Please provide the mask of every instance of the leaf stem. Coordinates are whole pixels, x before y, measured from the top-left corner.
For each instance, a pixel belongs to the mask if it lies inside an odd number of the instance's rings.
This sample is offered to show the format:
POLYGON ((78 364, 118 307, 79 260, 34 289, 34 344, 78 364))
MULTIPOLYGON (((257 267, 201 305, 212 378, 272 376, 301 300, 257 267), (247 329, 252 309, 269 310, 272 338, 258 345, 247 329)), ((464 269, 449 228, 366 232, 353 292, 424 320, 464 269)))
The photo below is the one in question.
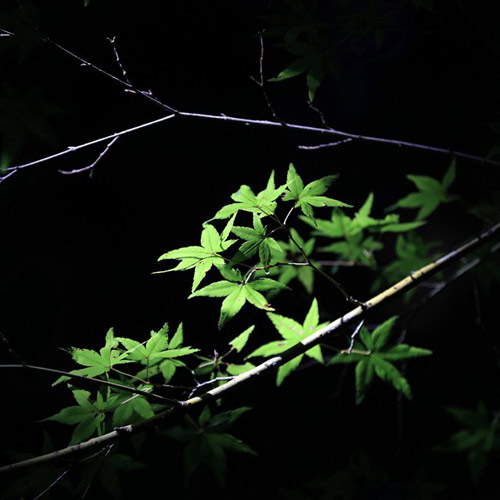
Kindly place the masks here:
POLYGON ((296 240, 289 229, 278 217, 274 216, 274 219, 286 233, 289 238, 297 248, 303 257, 306 264, 332 284, 340 291, 347 301, 355 305, 359 306, 364 307, 364 303, 356 299, 346 292, 343 286, 327 273, 317 266, 311 261, 303 248, 296 240))

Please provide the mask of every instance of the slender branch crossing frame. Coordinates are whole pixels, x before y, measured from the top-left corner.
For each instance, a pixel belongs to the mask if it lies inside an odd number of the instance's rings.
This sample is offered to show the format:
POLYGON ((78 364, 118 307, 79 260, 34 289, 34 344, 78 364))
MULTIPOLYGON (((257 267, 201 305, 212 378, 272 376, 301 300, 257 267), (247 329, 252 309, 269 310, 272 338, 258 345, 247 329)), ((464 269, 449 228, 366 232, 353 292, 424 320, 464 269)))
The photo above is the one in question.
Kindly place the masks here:
POLYGON ((436 273, 448 265, 456 261, 500 234, 500 223, 497 223, 470 240, 429 264, 412 273, 408 276, 367 301, 362 306, 358 306, 303 340, 299 343, 281 354, 270 358, 259 365, 233 378, 227 382, 200 395, 179 402, 174 406, 150 418, 140 422, 116 428, 111 432, 72 446, 26 460, 0 467, 0 474, 30 469, 42 465, 65 459, 69 459, 88 452, 108 446, 127 436, 131 436, 160 425, 173 416, 184 413, 202 403, 216 399, 235 388, 265 373, 273 370, 320 343, 322 339, 358 318, 362 317, 369 311, 405 292, 417 285, 421 281, 436 273))

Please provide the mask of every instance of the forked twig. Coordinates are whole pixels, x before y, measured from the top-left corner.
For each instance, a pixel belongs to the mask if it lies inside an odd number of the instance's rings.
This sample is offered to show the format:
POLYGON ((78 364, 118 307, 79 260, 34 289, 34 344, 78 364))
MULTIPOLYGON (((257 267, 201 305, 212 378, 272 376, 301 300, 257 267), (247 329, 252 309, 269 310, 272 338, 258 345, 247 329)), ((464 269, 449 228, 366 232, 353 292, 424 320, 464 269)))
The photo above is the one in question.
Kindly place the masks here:
POLYGON ((259 32, 260 49, 259 66, 259 80, 252 76, 249 78, 260 87, 262 93, 265 100, 266 104, 274 119, 284 124, 283 120, 279 118, 272 104, 268 94, 265 87, 265 83, 263 66, 264 62, 264 41, 263 36, 264 30, 259 32))
POLYGON ((82 168, 68 171, 62 170, 58 170, 58 172, 65 175, 69 175, 78 174, 82 172, 90 170, 90 176, 92 176, 93 169, 109 150, 114 143, 118 140, 119 136, 117 135, 106 145, 105 149, 101 152, 97 158, 92 164, 82 168))
POLYGON ((264 87, 263 66, 263 42, 261 33, 261 53, 259 67, 259 80, 252 78, 262 89, 270 110, 273 115, 274 120, 263 120, 229 116, 224 114, 216 115, 183 111, 177 110, 161 101, 150 92, 139 89, 131 84, 126 74, 121 78, 107 71, 69 50, 45 35, 41 34, 42 39, 79 62, 123 86, 126 90, 134 92, 151 101, 158 106, 172 114, 159 119, 144 123, 121 132, 102 137, 43 158, 20 165, 9 167, 5 170, 10 174, 0 178, 0 182, 11 175, 13 171, 36 165, 97 143, 103 142, 113 137, 145 128, 175 117, 221 121, 237 124, 284 128, 292 130, 316 134, 343 138, 338 141, 326 143, 315 146, 298 146, 302 149, 317 149, 336 146, 350 141, 371 142, 418 150, 450 156, 489 166, 500 166, 500 162, 490 159, 446 148, 437 147, 405 141, 358 134, 343 131, 327 126, 323 116, 310 102, 310 108, 319 112, 323 127, 316 127, 294 123, 286 122, 278 118, 270 102, 264 87))
POLYGON ((329 143, 325 143, 321 144, 308 146, 306 145, 301 145, 297 146, 298 149, 303 150, 315 150, 334 147, 351 142, 353 139, 349 137, 348 138, 333 142, 329 143))

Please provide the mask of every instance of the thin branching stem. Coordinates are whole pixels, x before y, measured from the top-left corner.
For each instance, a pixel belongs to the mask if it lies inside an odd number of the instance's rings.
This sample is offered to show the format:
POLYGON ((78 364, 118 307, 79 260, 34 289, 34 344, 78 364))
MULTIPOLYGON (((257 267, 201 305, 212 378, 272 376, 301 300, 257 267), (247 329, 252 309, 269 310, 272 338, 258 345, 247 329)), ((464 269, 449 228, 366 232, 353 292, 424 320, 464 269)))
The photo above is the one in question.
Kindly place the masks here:
MULTIPOLYGON (((113 134, 73 147, 69 147, 61 152, 20 165, 9 167, 7 169, 8 174, 0 178, 0 182, 18 170, 46 162, 74 151, 135 131, 154 125, 174 117, 179 117, 210 120, 249 125, 268 127, 275 127, 321 135, 325 137, 332 136, 341 138, 340 141, 330 142, 314 146, 299 146, 303 149, 326 147, 332 147, 347 141, 371 142, 418 150, 450 156, 489 166, 500 166, 500 162, 491 159, 446 148, 432 146, 406 141, 352 133, 344 131, 327 126, 323 118, 322 127, 318 127, 282 121, 273 114, 274 120, 264 120, 230 116, 224 114, 216 115, 211 114, 181 111, 166 104, 156 97, 150 92, 139 89, 130 83, 128 77, 119 77, 85 59, 46 36, 41 34, 42 39, 77 61, 82 65, 89 67, 100 74, 120 84, 127 90, 135 93, 147 99, 171 114, 154 121, 144 123, 122 132, 113 134)), ((255 80, 263 90, 263 79, 262 66, 260 66, 261 81, 255 80)), ((263 53, 261 48, 261 60, 263 53)))
POLYGON ((69 175, 78 174, 85 171, 90 171, 90 176, 92 176, 93 169, 97 164, 106 154, 114 143, 119 139, 119 136, 116 136, 108 143, 103 151, 99 155, 93 163, 85 167, 68 171, 64 170, 58 170, 58 172, 65 175, 69 175))
POLYGON ((159 402, 172 404, 178 401, 168 398, 166 398, 157 394, 152 393, 124 385, 118 383, 86 376, 51 368, 32 365, 24 363, 22 364, 0 364, 0 368, 9 369, 23 369, 60 375, 76 380, 81 380, 97 384, 103 386, 111 387, 115 389, 136 394, 151 399, 153 399, 159 402))
POLYGON ((302 246, 300 244, 293 236, 293 235, 289 229, 278 217, 274 216, 274 219, 286 233, 289 238, 299 251, 303 257, 307 265, 311 267, 315 271, 336 287, 344 296, 347 301, 355 305, 358 305, 364 308, 364 304, 350 295, 339 282, 337 282, 334 278, 324 271, 313 262, 306 253, 302 246))

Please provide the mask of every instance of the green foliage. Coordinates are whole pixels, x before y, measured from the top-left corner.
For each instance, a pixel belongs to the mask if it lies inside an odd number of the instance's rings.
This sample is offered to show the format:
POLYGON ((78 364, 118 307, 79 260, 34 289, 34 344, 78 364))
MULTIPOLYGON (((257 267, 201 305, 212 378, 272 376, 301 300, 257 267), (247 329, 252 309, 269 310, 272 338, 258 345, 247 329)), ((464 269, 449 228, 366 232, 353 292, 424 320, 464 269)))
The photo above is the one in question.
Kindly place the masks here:
MULTIPOLYGON (((317 257, 318 251, 350 264, 378 270, 374 254, 384 247, 383 237, 396 234, 395 260, 379 271, 379 280, 396 280, 427 263, 432 243, 425 243, 414 232, 426 222, 421 220, 401 222, 398 214, 387 214, 381 219, 373 215, 374 196, 372 192, 352 217, 344 212, 350 205, 324 195, 337 176, 329 175, 306 184, 291 163, 288 168, 285 185, 276 185, 274 171, 270 175, 266 187, 257 194, 246 184, 231 196, 232 202, 220 209, 213 218, 203 224, 199 244, 179 248, 164 253, 158 260, 177 260, 176 266, 164 272, 194 270, 190 297, 222 298, 218 327, 220 331, 248 303, 266 312, 280 339, 264 340, 265 328, 256 334, 254 324, 230 338, 225 352, 219 348, 208 356, 185 343, 182 322, 172 337, 167 324, 143 341, 115 336, 113 329, 107 331, 104 347, 98 350, 75 348, 71 350, 73 361, 80 367, 57 379, 54 385, 66 382, 77 404, 62 409, 47 419, 74 427, 70 443, 76 444, 119 427, 151 418, 180 401, 157 392, 171 389, 189 399, 203 387, 214 388, 255 367, 254 358, 268 358, 289 350, 326 325, 319 321, 318 301, 314 297, 302 323, 277 313, 269 300, 296 280, 312 295, 315 275, 328 265, 317 257), (92 379, 96 386, 94 392, 76 387, 79 377, 92 379), (178 371, 182 371, 193 381, 191 386, 175 386, 178 371), (314 209, 333 208, 330 220, 317 218, 314 209), (202 282, 215 274, 220 277, 201 287, 202 282), (220 220, 226 220, 221 232, 214 226, 220 220), (320 238, 334 241, 318 248, 320 238), (294 225, 297 221, 305 223, 300 233, 294 225), (243 354, 248 345, 255 342, 249 354, 243 354), (305 237, 304 228, 310 231, 305 237)), ((360 327, 349 347, 329 359, 328 365, 354 363, 356 403, 360 404, 376 376, 410 399, 412 395, 409 383, 394 364, 413 358, 430 355, 432 351, 404 344, 388 345, 397 317, 393 316, 372 331, 360 327)), ((227 427, 249 409, 245 407, 213 414, 206 405, 196 421, 187 416, 187 425, 174 427, 164 433, 185 444, 183 456, 186 486, 201 465, 209 468, 221 486, 226 480, 226 452, 256 454, 250 447, 226 431, 227 427)), ((317 345, 279 366, 276 381, 278 387, 300 365, 305 357, 324 365, 324 346, 317 345)), ((445 191, 453 180, 455 170, 451 168, 440 184, 445 191)), ((107 466, 110 477, 117 478, 112 460, 107 466)), ((417 186, 434 185, 433 181, 418 179, 417 186)), ((117 467, 127 471, 128 465, 117 460, 117 467)), ((220 407, 223 401, 219 398, 215 403, 220 407)))
POLYGON ((410 400, 412 396, 410 386, 407 380, 392 363, 432 354, 430 350, 416 347, 401 343, 387 348, 388 341, 392 333, 392 329, 398 317, 393 316, 379 326, 371 333, 363 326, 359 333, 359 339, 355 340, 351 348, 342 351, 328 361, 328 365, 351 363, 356 363, 355 374, 356 403, 360 404, 363 400, 370 385, 375 375, 384 381, 390 384, 398 391, 402 392, 410 400))
POLYGON ((220 209, 213 218, 205 222, 201 237, 201 246, 189 246, 167 252, 158 260, 175 259, 179 261, 178 265, 169 271, 187 270, 194 267, 195 271, 190 298, 204 296, 208 297, 223 298, 218 325, 219 330, 241 310, 246 302, 266 311, 274 311, 263 293, 271 294, 289 288, 285 285, 295 277, 299 278, 308 291, 312 291, 312 269, 304 270, 295 270, 290 267, 284 271, 273 272, 279 275, 279 280, 259 276, 257 271, 263 271, 269 275, 271 267, 286 267, 296 263, 279 261, 293 248, 304 257, 313 250, 313 242, 304 243, 294 228, 288 229, 287 222, 294 209, 300 208, 305 217, 314 224, 315 222, 313 207, 347 207, 351 206, 323 195, 337 176, 330 175, 305 185, 293 164, 289 164, 286 184, 276 187, 274 171, 270 176, 265 189, 256 195, 249 186, 243 185, 231 197, 234 202, 227 205, 220 209), (216 268, 225 280, 214 282, 198 290, 198 286, 212 267, 216 268), (293 203, 285 220, 281 221, 275 213, 279 200, 293 203), (239 212, 248 212, 252 214, 252 227, 235 225, 235 218, 239 212), (228 239, 231 232, 241 240, 238 251, 231 257, 226 257, 221 254, 238 240, 228 239), (230 218, 221 234, 208 222, 230 218), (289 238, 288 242, 278 241, 271 235, 277 231, 283 231, 289 238), (277 225, 274 229, 268 230, 261 220, 266 217, 277 225), (257 255, 260 261, 254 266, 248 266, 245 261, 257 255), (245 266, 247 270, 245 274, 236 266, 245 266))
POLYGON ((383 244, 373 235, 384 233, 400 233, 412 231, 425 223, 420 221, 401 223, 397 214, 388 214, 382 219, 373 218, 370 214, 373 206, 374 194, 370 193, 366 200, 354 217, 350 217, 339 209, 334 209, 330 220, 317 219, 313 225, 306 217, 301 219, 315 228, 312 234, 319 237, 337 240, 333 243, 317 248, 321 253, 334 253, 339 259, 353 263, 371 266, 375 266, 374 252, 383 249, 383 244), (365 235, 366 231, 370 234, 365 235))
POLYGON ((103 434, 103 429, 102 424, 105 418, 106 411, 113 409, 116 403, 116 396, 105 401, 101 393, 97 391, 97 399, 92 402, 89 400, 91 393, 87 391, 73 389, 73 395, 78 405, 65 408, 56 414, 46 419, 70 425, 77 425, 73 432, 70 445, 76 444, 89 438, 97 431, 98 435, 103 434))
MULTIPOLYGON (((118 342, 115 338, 113 328, 107 331, 105 346, 98 352, 88 349, 72 348, 72 354, 73 360, 80 365, 85 366, 85 368, 71 371, 71 374, 91 377, 95 377, 110 371, 114 365, 128 363, 131 361, 124 353, 117 349, 118 342)), ((68 376, 62 376, 52 385, 56 385, 63 381, 69 380, 68 376)))
POLYGON ((313 207, 351 207, 352 205, 324 196, 323 196, 337 176, 331 175, 312 182, 304 186, 303 180, 297 173, 294 165, 290 163, 287 176, 287 187, 283 199, 285 201, 294 201, 294 208, 300 208, 305 216, 315 223, 313 207))
POLYGON ((275 188, 274 173, 273 171, 267 183, 266 188, 255 195, 250 187, 246 185, 242 185, 239 190, 231 195, 231 199, 235 202, 221 208, 211 220, 218 219, 226 219, 241 211, 255 213, 261 216, 269 216, 273 214, 277 204, 276 200, 284 191, 286 187, 285 185, 275 188))
POLYGON ((419 192, 412 193, 399 200, 395 205, 404 208, 418 208, 417 220, 421 220, 426 218, 433 212, 443 203, 448 203, 457 199, 458 197, 448 194, 448 190, 455 179, 456 171, 456 160, 453 159, 441 182, 431 177, 426 176, 408 175, 407 178, 414 183, 419 192))
POLYGON ((163 272, 195 269, 191 292, 194 292, 207 273, 213 266, 220 267, 226 264, 225 260, 220 254, 229 248, 236 240, 227 240, 235 217, 233 216, 220 236, 214 226, 206 224, 201 235, 201 246, 189 246, 170 251, 159 257, 159 261, 170 259, 176 259, 181 261, 176 267, 163 272))
POLYGON ((442 451, 466 453, 472 474, 477 480, 483 473, 488 463, 494 456, 498 457, 500 450, 500 414, 492 414, 487 408, 483 401, 480 401, 475 409, 452 407, 446 407, 447 412, 461 425, 462 429, 458 431, 450 437, 447 444, 437 449, 442 451))
MULTIPOLYGON (((316 299, 314 299, 303 323, 303 325, 290 318, 271 313, 267 313, 269 318, 282 338, 282 340, 274 341, 263 345, 247 356, 247 359, 260 356, 265 357, 271 356, 282 353, 300 342, 304 338, 314 333, 319 329, 326 325, 326 323, 319 324, 319 318, 318 305, 316 299)), ((323 357, 320 345, 318 345, 309 350, 304 354, 298 356, 281 366, 278 370, 276 382, 278 386, 298 367, 305 355, 323 364, 323 357)))
POLYGON ((276 77, 268 79, 269 82, 280 82, 305 73, 308 93, 308 99, 312 102, 325 74, 325 63, 321 53, 316 46, 308 43, 293 41, 287 41, 281 45, 296 58, 291 63, 291 64, 279 73, 276 77))
POLYGON ((242 363, 227 360, 235 353, 239 354, 245 347, 251 334, 254 330, 256 326, 252 325, 234 338, 229 343, 230 348, 227 352, 221 355, 216 355, 212 357, 197 355, 200 362, 194 371, 197 376, 203 375, 204 376, 209 375, 211 379, 221 378, 220 383, 227 377, 235 376, 254 368, 254 365, 248 362, 242 363))
MULTIPOLYGON (((396 256, 391 262, 382 268, 380 274, 373 282, 371 289, 374 291, 380 288, 383 284, 390 283, 394 283, 409 275, 418 269, 429 263, 435 258, 435 254, 430 254, 430 249, 437 244, 434 242, 427 242, 414 233, 410 233, 408 236, 398 235, 396 242, 395 249, 396 256)), ((416 291, 413 289, 406 294, 407 299, 416 291)))
MULTIPOLYGON (((162 376, 165 383, 169 383, 178 367, 184 367, 185 363, 180 358, 196 353, 198 349, 183 345, 183 328, 181 323, 171 339, 168 334, 168 325, 166 324, 158 331, 152 331, 149 340, 141 343, 133 339, 115 336, 112 328, 107 332, 104 346, 99 352, 87 349, 73 348, 72 353, 73 360, 86 368, 69 371, 69 374, 83 377, 102 378, 103 384, 96 392, 94 398, 90 391, 77 389, 68 384, 78 405, 67 407, 47 419, 69 425, 76 425, 70 444, 77 444, 89 438, 95 434, 100 435, 109 431, 111 427, 124 425, 136 420, 151 418, 161 406, 149 403, 148 396, 152 391, 154 385, 152 379, 162 376), (115 367, 127 363, 135 367, 135 373, 122 372, 115 367), (127 388, 139 391, 131 393, 127 388), (112 374, 118 378, 111 378, 112 374)), ((59 378, 53 385, 70 380, 70 375, 66 375, 59 378)))
POLYGON ((258 278, 251 281, 245 281, 240 273, 233 269, 228 269, 224 272, 236 281, 227 281, 227 280, 215 282, 191 294, 189 298, 201 296, 212 297, 224 297, 221 308, 220 316, 217 328, 221 329, 226 323, 230 319, 236 315, 247 301, 259 309, 268 310, 274 310, 268 302, 266 298, 261 293, 269 290, 286 289, 287 287, 276 281, 269 278, 258 278))
MULTIPOLYGON (((353 5, 350 1, 314 2, 303 0, 288 0, 280 3, 281 9, 275 14, 265 16, 265 22, 270 26, 263 34, 268 38, 275 41, 274 46, 286 52, 291 60, 285 68, 275 77, 267 80, 271 82, 279 82, 304 75, 306 79, 308 98, 312 102, 316 95, 319 86, 323 84, 327 75, 340 76, 346 61, 346 53, 350 52, 353 46, 374 46, 376 51, 380 48, 387 32, 394 29, 393 15, 387 13, 400 7, 385 6, 383 10, 377 2, 365 2, 360 5, 353 5)), ((416 0, 412 3, 416 9, 429 10, 432 5, 432 0, 416 0)))
POLYGON ((263 225, 259 216, 253 213, 253 228, 243 227, 233 227, 232 232, 245 242, 240 246, 237 254, 231 258, 231 264, 235 265, 242 261, 249 259, 258 253, 259 259, 263 267, 267 269, 274 261, 273 257, 273 253, 279 255, 283 253, 283 250, 279 243, 267 233, 267 228, 263 225))
POLYGON ((183 457, 184 463, 184 479, 187 486, 198 468, 202 465, 208 467, 217 480, 220 486, 224 486, 226 475, 226 452, 232 452, 256 455, 255 451, 242 441, 224 431, 251 408, 243 407, 219 413, 213 414, 207 404, 202 410, 196 423, 190 416, 187 420, 189 426, 176 426, 164 432, 166 435, 185 444, 183 457))

